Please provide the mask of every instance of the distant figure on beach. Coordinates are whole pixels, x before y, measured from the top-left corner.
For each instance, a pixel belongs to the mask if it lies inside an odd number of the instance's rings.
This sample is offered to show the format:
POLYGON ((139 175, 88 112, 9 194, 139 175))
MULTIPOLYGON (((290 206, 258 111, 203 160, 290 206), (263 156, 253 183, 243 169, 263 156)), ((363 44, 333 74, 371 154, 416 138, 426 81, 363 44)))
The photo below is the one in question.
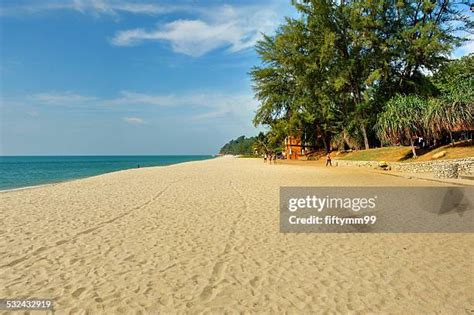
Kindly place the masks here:
POLYGON ((137 164, 137 168, 140 168, 140 166, 141 165, 137 164))
POLYGON ((329 152, 326 157, 326 168, 329 164, 329 166, 332 166, 331 157, 329 152))
POLYGON ((276 162, 276 154, 274 153, 272 153, 269 155, 270 165, 272 161, 274 165, 276 162))
POLYGON ((269 164, 271 164, 272 160, 272 156, 273 157, 271 153, 268 155, 269 164))
POLYGON ((267 161, 267 155, 265 152, 264 157, 264 163, 268 162, 267 161))

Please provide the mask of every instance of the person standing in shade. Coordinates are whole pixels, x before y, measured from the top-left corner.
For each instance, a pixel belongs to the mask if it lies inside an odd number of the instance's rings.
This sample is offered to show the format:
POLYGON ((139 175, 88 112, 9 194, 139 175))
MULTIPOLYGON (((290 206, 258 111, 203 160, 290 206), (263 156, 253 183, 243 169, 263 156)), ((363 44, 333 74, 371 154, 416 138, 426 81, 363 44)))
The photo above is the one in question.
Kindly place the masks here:
POLYGON ((328 153, 326 157, 326 168, 328 165, 332 167, 332 165, 330 153, 328 153))

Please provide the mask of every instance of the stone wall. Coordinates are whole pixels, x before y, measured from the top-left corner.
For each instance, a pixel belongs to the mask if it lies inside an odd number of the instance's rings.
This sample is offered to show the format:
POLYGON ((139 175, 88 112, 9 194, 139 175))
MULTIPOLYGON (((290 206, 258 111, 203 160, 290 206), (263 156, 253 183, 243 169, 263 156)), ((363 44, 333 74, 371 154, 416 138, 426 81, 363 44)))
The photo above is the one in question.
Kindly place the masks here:
MULTIPOLYGON (((474 175, 474 157, 470 157, 468 158, 420 162, 389 162, 388 164, 390 169, 401 172, 418 173, 430 173, 439 178, 456 178, 460 175, 474 175)), ((379 166, 379 162, 375 161, 362 161, 340 160, 335 159, 334 161, 341 166, 350 166, 363 167, 376 168, 379 166)))

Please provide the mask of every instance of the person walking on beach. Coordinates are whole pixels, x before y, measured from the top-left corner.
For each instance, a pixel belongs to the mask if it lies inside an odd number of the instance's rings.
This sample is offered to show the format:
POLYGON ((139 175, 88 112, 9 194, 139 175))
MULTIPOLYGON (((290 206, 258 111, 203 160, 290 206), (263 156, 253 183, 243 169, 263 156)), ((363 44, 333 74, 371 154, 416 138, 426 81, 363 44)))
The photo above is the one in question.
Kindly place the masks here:
POLYGON ((272 152, 271 154, 270 152, 270 161, 273 162, 274 165, 276 161, 276 154, 272 152))
POLYGON ((328 153, 326 157, 326 168, 328 165, 332 167, 332 165, 330 153, 328 153))
POLYGON ((264 163, 268 162, 267 161, 267 153, 265 153, 264 156, 264 163))

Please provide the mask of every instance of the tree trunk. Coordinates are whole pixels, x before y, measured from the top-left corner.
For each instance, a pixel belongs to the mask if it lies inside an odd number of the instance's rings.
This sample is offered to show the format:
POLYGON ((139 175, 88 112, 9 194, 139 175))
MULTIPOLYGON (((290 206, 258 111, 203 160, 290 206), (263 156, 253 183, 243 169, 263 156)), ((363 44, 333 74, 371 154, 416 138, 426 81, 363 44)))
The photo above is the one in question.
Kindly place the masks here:
POLYGON ((324 136, 322 136, 323 145, 324 145, 326 153, 330 152, 328 150, 328 145, 326 139, 326 137, 324 136))
POLYGON ((327 145, 326 150, 328 153, 331 152, 332 147, 331 145, 332 137, 330 133, 326 132, 325 132, 324 136, 326 140, 325 139, 326 145, 327 145))
POLYGON ((361 127, 361 129, 364 140, 365 149, 368 150, 369 148, 369 143, 368 139, 365 125, 362 122, 361 127))
POLYGON ((413 139, 410 135, 410 142, 413 155, 413 158, 416 158, 417 157, 415 148, 413 139))
POLYGON ((343 137, 345 145, 350 149, 352 149, 352 147, 351 147, 349 139, 346 131, 343 132, 343 137))

